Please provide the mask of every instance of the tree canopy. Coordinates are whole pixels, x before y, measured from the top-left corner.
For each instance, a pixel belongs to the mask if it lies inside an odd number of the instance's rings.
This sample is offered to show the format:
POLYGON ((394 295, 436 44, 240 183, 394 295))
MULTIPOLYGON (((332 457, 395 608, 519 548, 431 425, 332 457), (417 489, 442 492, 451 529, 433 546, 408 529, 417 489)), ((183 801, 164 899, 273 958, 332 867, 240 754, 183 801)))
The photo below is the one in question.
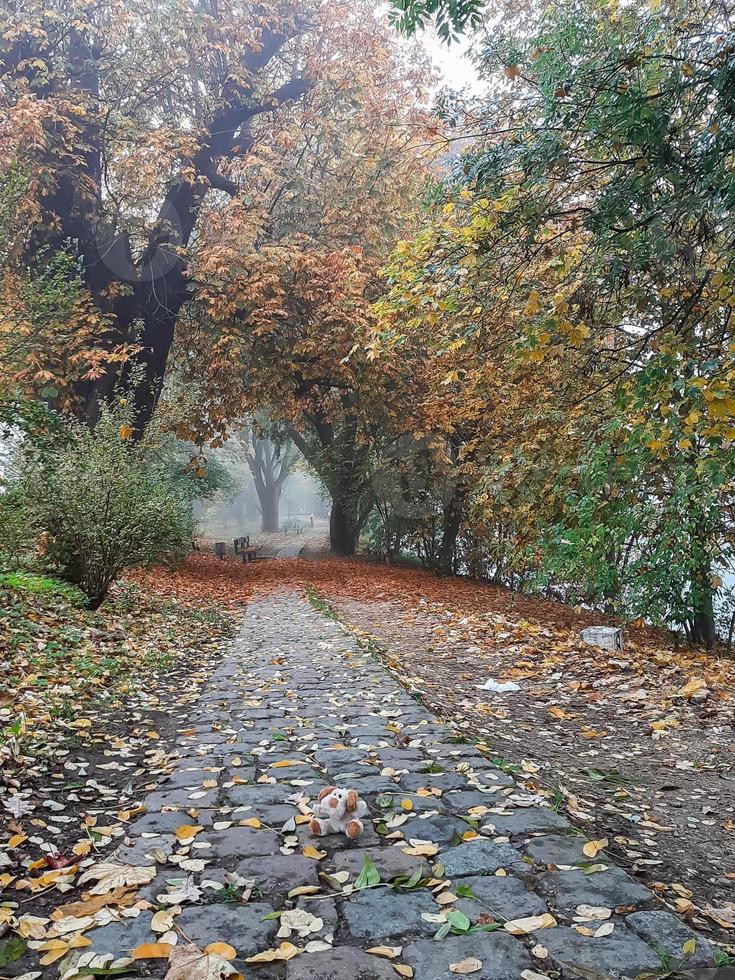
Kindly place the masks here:
POLYGON ((299 448, 332 497, 332 547, 351 554, 365 530, 372 547, 392 555, 404 551, 445 572, 458 570, 683 627, 693 639, 712 643, 723 576, 733 562, 735 336, 732 332, 735 68, 732 25, 726 4, 653 2, 644 8, 592 0, 492 12, 473 0, 395 0, 387 20, 366 0, 140 6, 107 0, 101 5, 10 4, 1 39, 2 142, 0 378, 4 400, 30 395, 93 426, 120 383, 134 401, 134 438, 143 436, 165 381, 180 437, 215 446, 261 413, 299 448), (447 41, 464 32, 472 41, 482 94, 444 97, 418 37, 431 22, 447 41))

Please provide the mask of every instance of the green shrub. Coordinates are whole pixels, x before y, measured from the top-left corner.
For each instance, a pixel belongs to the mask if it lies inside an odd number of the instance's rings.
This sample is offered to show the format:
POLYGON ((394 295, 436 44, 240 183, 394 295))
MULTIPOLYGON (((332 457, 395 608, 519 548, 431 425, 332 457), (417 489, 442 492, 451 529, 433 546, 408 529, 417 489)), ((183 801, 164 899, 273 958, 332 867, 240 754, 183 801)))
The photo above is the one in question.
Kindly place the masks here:
POLYGON ((152 429, 137 441, 133 437, 133 421, 130 408, 121 400, 103 409, 94 430, 74 421, 66 421, 61 438, 28 449, 21 480, 32 522, 41 532, 46 559, 88 595, 90 608, 96 609, 104 600, 111 585, 125 568, 181 559, 191 546, 193 527, 190 504, 172 480, 160 439, 152 429))
POLYGON ((33 537, 30 518, 21 488, 11 482, 7 484, 0 483, 0 563, 5 566, 16 567, 19 562, 21 553, 26 545, 33 537))

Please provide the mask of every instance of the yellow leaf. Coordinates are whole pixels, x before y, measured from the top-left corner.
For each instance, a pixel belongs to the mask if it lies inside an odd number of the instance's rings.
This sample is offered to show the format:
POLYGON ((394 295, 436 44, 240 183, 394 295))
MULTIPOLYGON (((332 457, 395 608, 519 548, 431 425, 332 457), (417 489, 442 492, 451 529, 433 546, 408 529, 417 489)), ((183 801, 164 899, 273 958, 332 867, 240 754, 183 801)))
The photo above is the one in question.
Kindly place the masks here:
POLYGON ((689 698, 698 691, 706 687, 706 681, 701 678, 692 678, 680 688, 677 693, 680 696, 689 698))
POLYGON ((10 837, 6 845, 10 848, 16 848, 27 839, 27 835, 23 833, 19 833, 10 837))
POLYGON ((693 955, 696 951, 696 938, 692 937, 684 943, 682 947, 682 951, 685 956, 693 955))
POLYGON ((240 826, 244 826, 256 829, 262 828, 262 822, 256 817, 241 820, 239 823, 240 826))
POLYGON ((270 768, 281 768, 301 764, 295 760, 281 760, 271 764, 270 768))
POLYGON ((132 427, 126 425, 122 425, 119 430, 119 434, 121 439, 125 441, 131 438, 133 431, 132 427))
POLYGON ((305 845, 302 851, 303 855, 317 861, 321 860, 326 856, 327 852, 323 851, 320 851, 311 845, 305 845))
POLYGON ((131 955, 134 960, 143 959, 168 959, 172 949, 172 945, 167 943, 145 943, 134 948, 131 955))
POLYGON ((527 934, 544 928, 556 926, 557 922, 551 914, 547 913, 541 915, 528 917, 507 921, 504 925, 505 930, 514 935, 518 936, 527 934))
POLYGON ((402 951, 402 947, 397 947, 377 946, 375 947, 369 948, 365 951, 372 955, 389 959, 396 958, 402 951))
POLYGON ((407 799, 403 799, 400 803, 401 808, 405 811, 413 811, 413 804, 411 800, 407 799))
POLYGON ((394 964, 393 967, 395 971, 399 976, 407 978, 411 978, 414 976, 414 972, 411 967, 406 965, 400 964, 394 964))
POLYGON ((582 849, 584 855, 591 858, 596 857, 599 851, 605 848, 608 844, 608 838, 596 840, 586 842, 582 849))
POLYGON ((237 955, 236 949, 230 945, 224 942, 214 942, 204 946, 204 951, 208 953, 213 953, 218 955, 227 960, 235 959, 237 955))
POLYGON ((183 825, 175 829, 175 835, 179 841, 184 841, 195 837, 204 827, 197 825, 183 825))
POLYGON ((302 949, 289 942, 284 942, 276 949, 269 949, 256 954, 250 957, 246 958, 245 962, 252 963, 260 963, 278 961, 286 961, 301 953, 302 949))
POLYGON ((312 895, 318 893, 321 889, 317 886, 312 886, 307 885, 303 886, 298 886, 292 889, 288 893, 288 897, 291 898, 303 895, 312 895))

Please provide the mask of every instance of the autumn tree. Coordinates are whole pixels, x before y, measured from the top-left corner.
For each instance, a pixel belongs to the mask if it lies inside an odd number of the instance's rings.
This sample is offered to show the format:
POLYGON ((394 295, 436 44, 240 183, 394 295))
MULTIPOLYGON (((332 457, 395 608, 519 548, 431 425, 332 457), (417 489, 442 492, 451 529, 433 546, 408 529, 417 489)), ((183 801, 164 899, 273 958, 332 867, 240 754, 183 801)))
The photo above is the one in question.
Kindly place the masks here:
MULTIPOLYGON (((423 232, 399 248, 388 271, 391 291, 380 307, 383 348, 421 344, 446 368, 440 389, 452 390, 472 421, 459 441, 469 493, 465 534, 505 514, 511 520, 515 567, 539 584, 574 574, 605 602, 684 626, 694 641, 711 644, 717 572, 732 561, 733 373, 732 48, 723 32, 728 12, 717 4, 681 14, 677 7, 642 10, 579 1, 545 14, 534 32, 499 31, 485 49, 483 71, 492 83, 487 101, 469 107, 461 134, 466 144, 452 176, 444 181, 423 232), (595 573, 615 566, 616 576, 595 573)), ((437 432, 456 431, 441 408, 444 397, 434 400, 437 432)))
POLYGON ((277 532, 279 528, 279 512, 280 500, 284 484, 291 472, 298 455, 288 435, 282 428, 270 422, 267 418, 256 417, 245 436, 246 440, 245 457, 252 476, 261 511, 261 530, 268 532, 277 532))
MULTIPOLYGON (((100 402, 108 399, 117 378, 116 361, 141 364, 144 378, 136 393, 139 427, 148 421, 158 398, 179 313, 189 294, 188 266, 196 228, 206 199, 238 192, 224 168, 235 157, 246 155, 260 138, 260 120, 273 132, 283 109, 299 100, 311 85, 310 66, 299 53, 298 40, 319 25, 320 3, 308 7, 279 0, 251 3, 153 5, 105 0, 100 5, 6 1, 0 38, 1 160, 6 170, 17 169, 25 188, 18 206, 25 219, 25 234, 17 257, 19 268, 33 264, 42 249, 50 258, 64 252, 77 264, 87 303, 96 318, 76 387, 78 413, 94 421, 100 402)), ((49 344, 47 362, 36 352, 40 372, 54 374, 53 344, 49 344)))
POLYGON ((191 269, 196 297, 182 334, 180 359, 189 378, 207 365, 207 395, 200 418, 201 433, 226 433, 229 419, 260 406, 269 405, 274 417, 290 427, 292 438, 314 468, 332 497, 331 539, 334 551, 351 554, 375 500, 371 486, 375 441, 391 402, 391 368, 373 362, 366 354, 371 301, 379 292, 378 270, 406 222, 405 205, 423 184, 426 117, 423 102, 427 70, 421 57, 409 59, 367 2, 335 9, 329 32, 330 64, 291 117, 292 125, 279 140, 271 138, 231 166, 229 177, 248 193, 211 209, 202 225, 202 257, 191 269))

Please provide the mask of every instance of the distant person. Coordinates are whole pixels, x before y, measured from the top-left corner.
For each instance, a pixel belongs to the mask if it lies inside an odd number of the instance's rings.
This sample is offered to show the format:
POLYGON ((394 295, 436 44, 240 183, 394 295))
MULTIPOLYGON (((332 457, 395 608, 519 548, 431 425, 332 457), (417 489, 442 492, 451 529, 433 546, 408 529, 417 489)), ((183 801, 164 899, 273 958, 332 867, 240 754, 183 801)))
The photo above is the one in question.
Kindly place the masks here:
POLYGON ((312 512, 310 515, 310 523, 312 529, 314 526, 314 516, 312 512))

